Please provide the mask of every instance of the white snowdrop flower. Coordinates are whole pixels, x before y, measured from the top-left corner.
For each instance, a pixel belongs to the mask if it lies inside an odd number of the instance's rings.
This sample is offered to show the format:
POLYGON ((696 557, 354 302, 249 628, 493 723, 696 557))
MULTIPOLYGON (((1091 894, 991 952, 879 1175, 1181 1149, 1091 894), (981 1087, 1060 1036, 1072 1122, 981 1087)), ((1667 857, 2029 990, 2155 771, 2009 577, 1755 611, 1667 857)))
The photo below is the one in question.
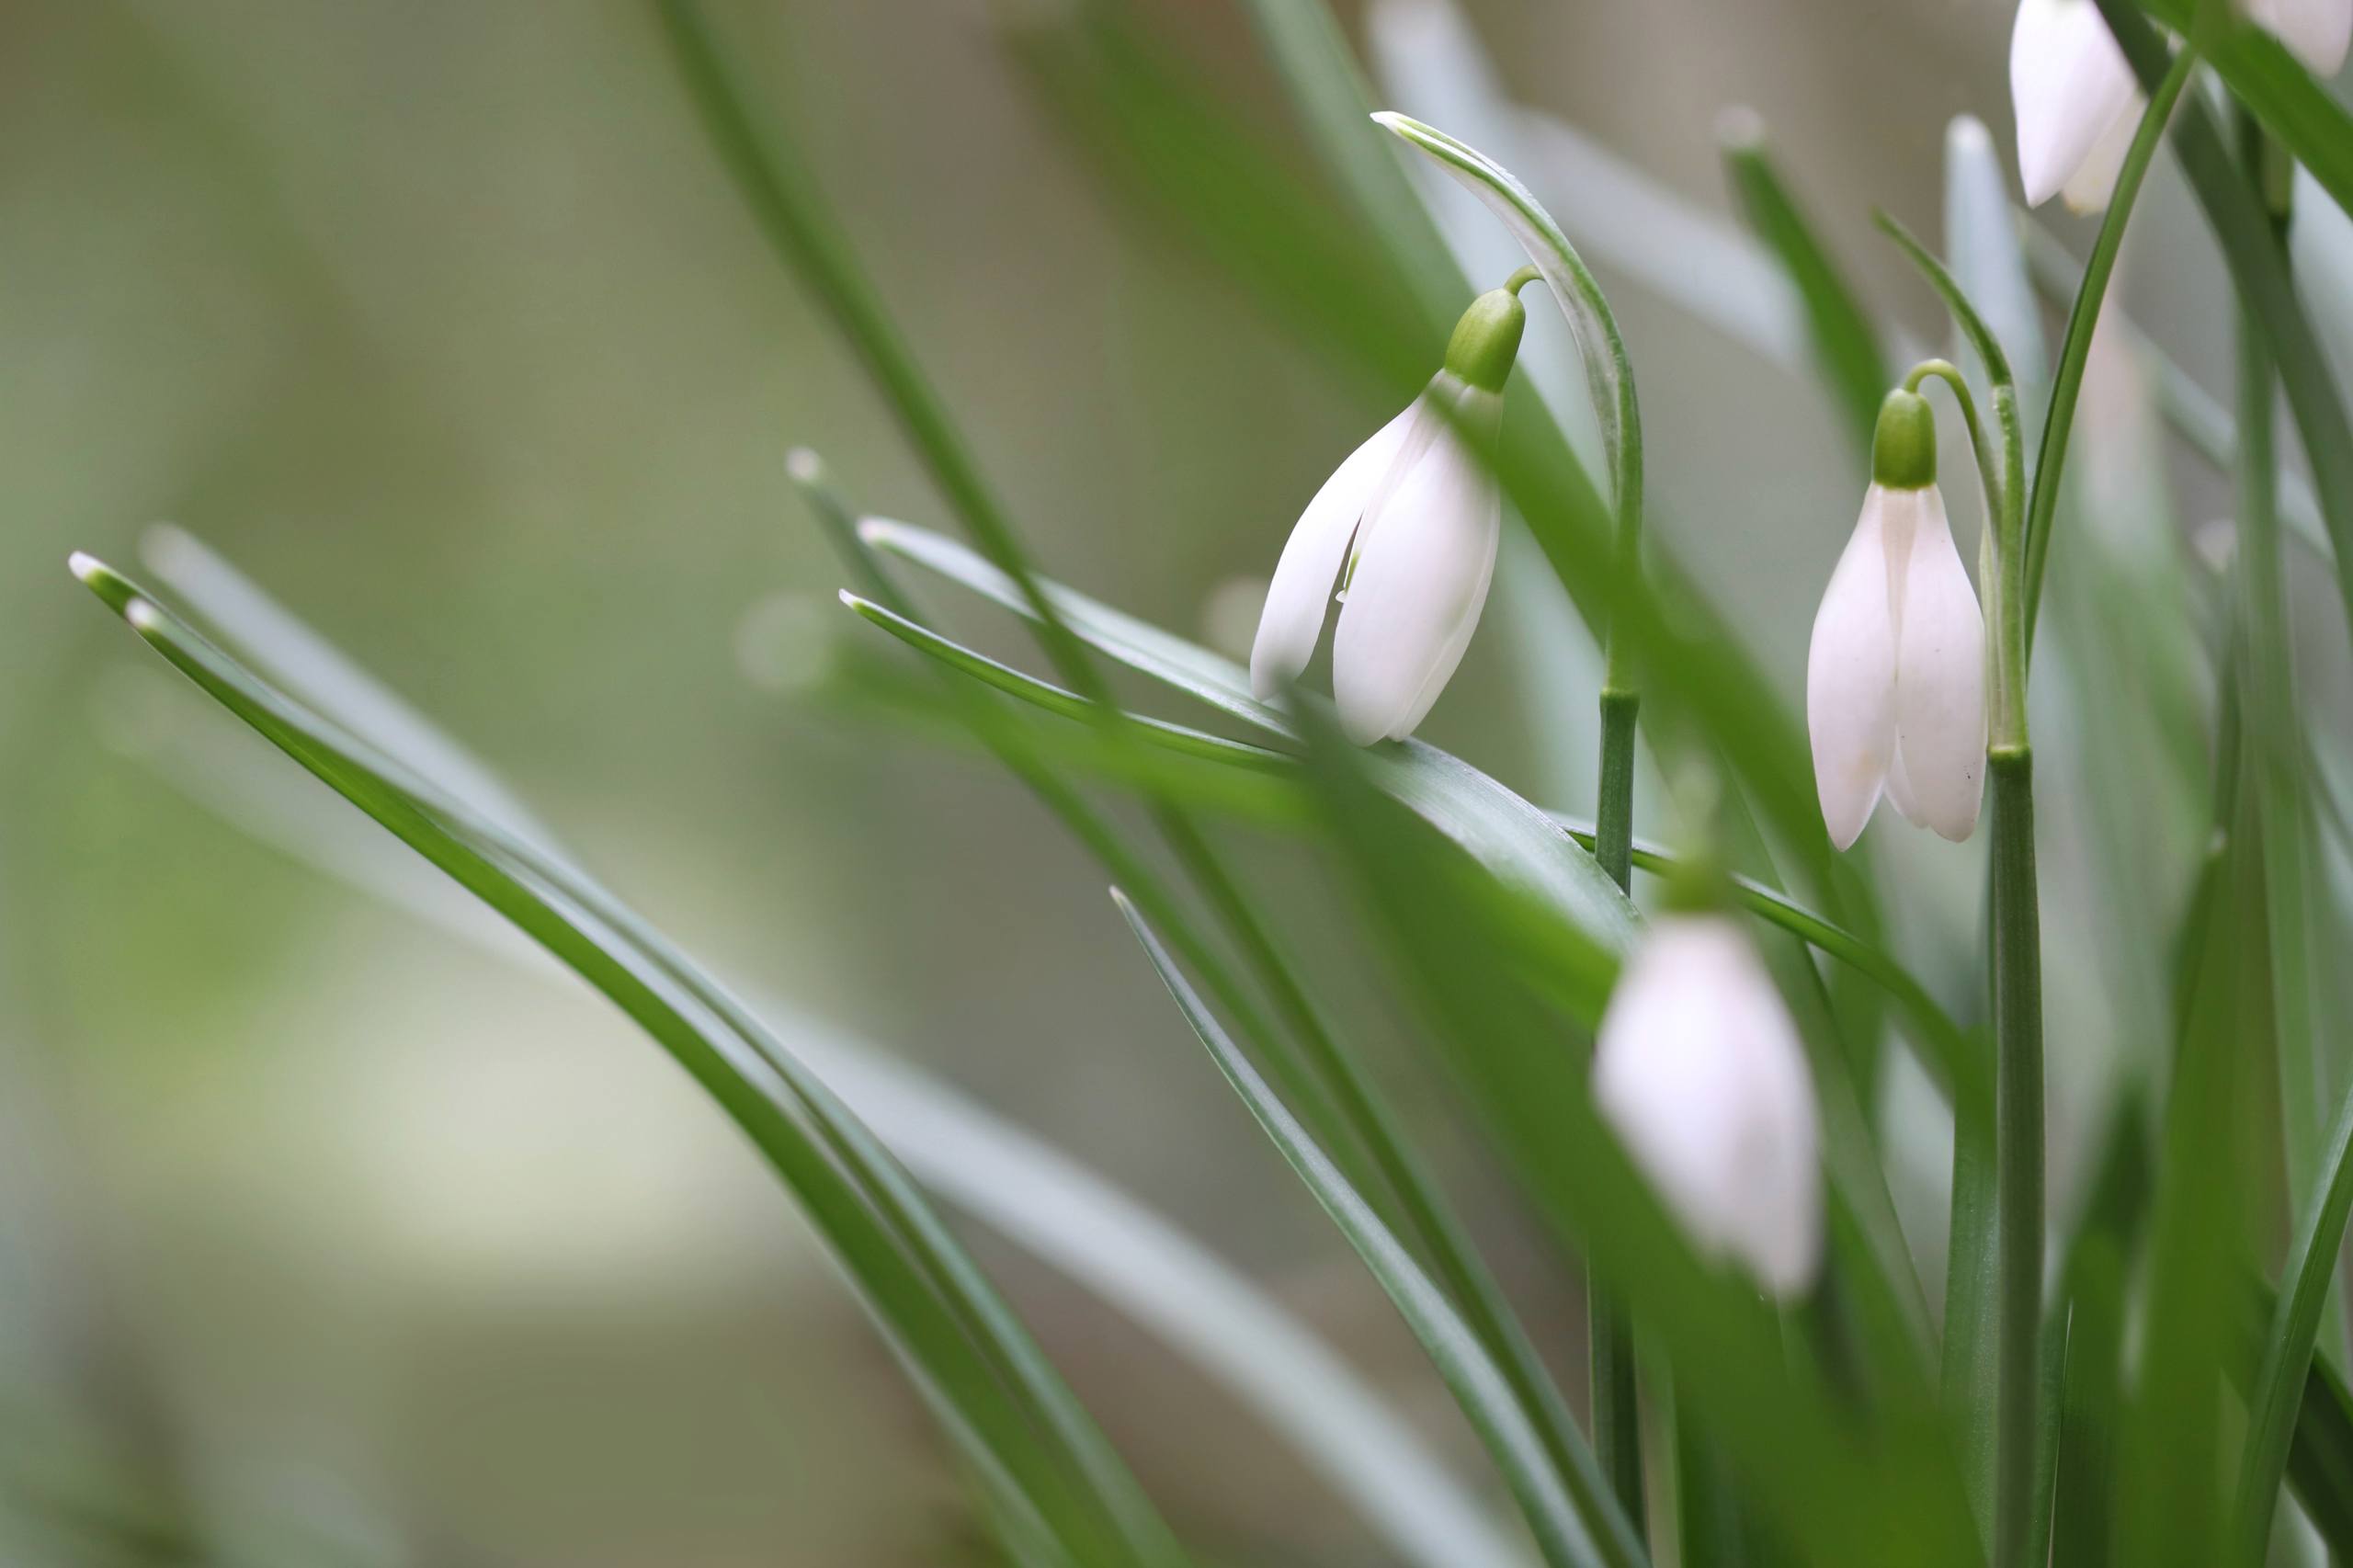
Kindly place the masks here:
POLYGON ((1905 818, 1957 842, 1972 833, 1979 814, 1986 744, 1984 622, 1952 537, 1935 477, 1935 431, 1928 405, 1918 394, 1898 390, 1883 403, 1874 440, 1873 478, 1854 532, 1834 572, 1813 623, 1807 670, 1807 716, 1820 801, 1831 840, 1842 851, 1858 838, 1884 791, 1905 818))
MULTIPOLYGON (((2062 194, 2071 209, 2086 213, 2107 206, 2145 103, 2133 73, 2092 0, 2020 0, 2014 25, 2010 71, 2022 183, 2028 204, 2037 206, 2062 194)), ((2353 38, 2353 0, 2243 0, 2247 19, 2271 31, 2309 69, 2325 77, 2342 68, 2353 38)))
POLYGON ((1595 1101, 1640 1167, 1704 1253, 1738 1259, 1774 1296, 1787 1300, 1808 1290, 1819 1267, 1822 1226, 1818 1121, 1809 1068, 1793 1024, 1754 949, 1732 919, 1719 915, 1668 915, 1657 921, 1621 974, 1598 1032, 1593 1071, 1595 1101))
POLYGON ((1527 318, 1516 294, 1508 287, 1482 295, 1457 324, 1441 369, 1414 403, 1349 455, 1311 500, 1285 546, 1269 587, 1250 658, 1253 690, 1269 701, 1298 677, 1312 658, 1332 600, 1342 606, 1334 640, 1333 680, 1341 729, 1358 745, 1409 736, 1428 712, 1462 658, 1487 597, 1500 535, 1501 498, 1492 467, 1502 414, 1502 391, 1515 359, 1527 318))
POLYGON ((2069 208, 2088 213, 2106 207, 2138 122, 2143 100, 2136 78, 2093 0, 2019 0, 2012 38, 2010 74, 2022 186, 2029 205, 2037 206, 2063 192, 2069 208))

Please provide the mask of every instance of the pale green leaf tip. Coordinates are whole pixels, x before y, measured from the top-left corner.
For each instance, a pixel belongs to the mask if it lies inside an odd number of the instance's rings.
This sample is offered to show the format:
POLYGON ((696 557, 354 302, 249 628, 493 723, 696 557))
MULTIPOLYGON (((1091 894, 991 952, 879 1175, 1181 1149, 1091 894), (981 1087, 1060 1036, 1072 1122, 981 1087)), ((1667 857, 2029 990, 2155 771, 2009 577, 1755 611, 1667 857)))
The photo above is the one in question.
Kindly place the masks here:
POLYGON ((1714 129, 1719 146, 1727 153, 1752 153, 1763 150, 1767 138, 1766 123, 1756 110, 1744 103, 1726 106, 1718 115, 1714 129))
POLYGON ((812 449, 805 447, 794 447, 786 453, 785 465, 790 477, 802 485, 815 485, 823 483, 826 476, 825 466, 822 458, 812 449))
POLYGON ((1992 150, 1992 138, 1985 124, 1972 114, 1963 113, 1954 117, 1949 123, 1947 131, 1948 152, 1979 156, 1992 150))
POLYGON ((188 562, 193 552, 201 548, 191 534, 170 521, 159 519, 142 532, 139 548, 140 558, 150 569, 167 579, 173 576, 176 568, 188 562))
POLYGON ((108 570, 102 562, 89 553, 77 550, 69 554, 68 568, 75 577, 85 585, 94 585, 108 570))
POLYGON ((861 543, 877 548, 887 548, 895 535, 896 526, 888 519, 877 517, 864 517, 856 522, 855 530, 861 543))
POLYGON ((1132 922, 1137 918, 1136 911, 1129 896, 1116 884, 1110 884, 1108 889, 1108 894, 1115 905, 1122 915, 1132 922))
POLYGON ((167 623, 161 609, 152 602, 142 597, 132 597, 123 609, 123 617, 132 629, 143 636, 153 638, 162 634, 167 623))

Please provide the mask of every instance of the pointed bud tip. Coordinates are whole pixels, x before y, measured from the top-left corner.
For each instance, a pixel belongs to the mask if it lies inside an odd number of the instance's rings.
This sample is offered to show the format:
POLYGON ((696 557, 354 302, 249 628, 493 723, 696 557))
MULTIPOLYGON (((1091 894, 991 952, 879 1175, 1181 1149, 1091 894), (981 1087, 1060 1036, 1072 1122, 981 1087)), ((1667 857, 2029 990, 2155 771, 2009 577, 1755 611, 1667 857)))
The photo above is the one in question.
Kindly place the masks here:
POLYGON ((69 571, 79 580, 86 585, 92 583, 105 569, 102 562, 96 557, 85 551, 77 550, 70 554, 68 560, 69 571))
POLYGON ((1882 403, 1875 429, 1872 452, 1873 482, 1892 489, 1923 490, 1936 483, 1937 446, 1933 415, 1925 398, 1900 388, 1890 392, 1882 403))

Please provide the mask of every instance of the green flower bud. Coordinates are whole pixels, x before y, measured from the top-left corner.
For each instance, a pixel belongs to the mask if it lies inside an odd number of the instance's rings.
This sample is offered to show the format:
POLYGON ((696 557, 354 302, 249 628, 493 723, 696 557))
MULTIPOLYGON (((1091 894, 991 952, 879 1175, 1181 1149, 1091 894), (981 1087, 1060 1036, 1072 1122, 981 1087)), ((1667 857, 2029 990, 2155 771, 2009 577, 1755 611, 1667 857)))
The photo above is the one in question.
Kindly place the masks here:
POLYGON ((1464 312, 1451 335, 1445 355, 1444 369, 1472 387, 1491 392, 1501 392, 1516 358, 1526 324, 1526 310, 1512 290, 1504 287, 1480 295, 1464 312))
POLYGON ((1891 489, 1920 490, 1935 484, 1937 476, 1937 443, 1933 414, 1926 399, 1916 393, 1898 389, 1886 395, 1878 416, 1872 451, 1873 482, 1891 489))

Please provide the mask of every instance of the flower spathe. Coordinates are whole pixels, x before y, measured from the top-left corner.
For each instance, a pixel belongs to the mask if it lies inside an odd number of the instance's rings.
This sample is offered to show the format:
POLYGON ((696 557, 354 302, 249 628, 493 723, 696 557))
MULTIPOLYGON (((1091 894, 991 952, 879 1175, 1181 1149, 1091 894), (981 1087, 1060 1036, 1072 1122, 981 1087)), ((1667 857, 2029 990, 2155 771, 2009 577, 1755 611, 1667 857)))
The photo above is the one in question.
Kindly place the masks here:
POLYGON ((1668 915, 1658 919, 1620 978, 1597 1033, 1593 1070, 1595 1102, 1631 1155, 1704 1253, 1735 1258, 1773 1295, 1786 1300, 1812 1285, 1822 1254, 1818 1119, 1809 1069, 1793 1024, 1753 948, 1732 919, 1719 915, 1668 915))
POLYGON ((1330 601, 1342 605, 1332 652, 1334 693, 1342 732, 1359 746, 1410 735, 1427 715, 1460 663, 1483 612, 1500 537, 1501 498, 1492 466, 1502 415, 1502 392, 1524 328, 1525 310, 1508 289, 1480 296, 1457 327, 1443 367, 1414 402, 1345 460, 1312 499, 1289 538, 1269 586, 1250 660, 1253 692, 1262 700, 1273 700, 1306 668, 1320 638, 1330 601))
MULTIPOLYGON (((2145 101, 2136 78, 2093 0, 2019 0, 2011 41, 2010 74, 2022 187, 2029 205, 2037 206, 2060 194, 2075 211, 2103 210, 2110 198, 2145 101)), ((2353 0, 2244 0, 2247 19, 2273 33, 2309 69, 2325 77, 2341 69, 2353 39, 2353 0)))
POLYGON ((1857 526, 1832 575, 1813 623, 1807 667, 1807 718, 1820 801, 1830 839, 1842 851, 1859 837, 1884 792, 1905 818, 1956 842, 1969 837, 1980 814, 1986 742, 1984 621, 1949 528, 1934 474, 1935 430, 1924 399, 1898 390, 1884 403, 1874 445, 1874 473, 1857 526))

